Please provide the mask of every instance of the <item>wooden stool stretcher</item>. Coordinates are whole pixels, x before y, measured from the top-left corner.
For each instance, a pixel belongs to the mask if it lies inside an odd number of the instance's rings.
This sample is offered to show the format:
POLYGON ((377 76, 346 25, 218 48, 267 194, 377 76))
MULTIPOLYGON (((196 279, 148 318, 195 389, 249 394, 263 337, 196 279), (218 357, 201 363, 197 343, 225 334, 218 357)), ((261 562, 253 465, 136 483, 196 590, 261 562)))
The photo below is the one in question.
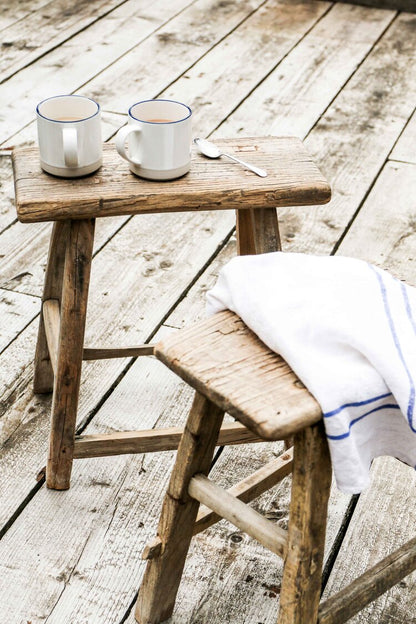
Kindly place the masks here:
MULTIPOLYGON (((330 187, 306 152, 300 140, 293 138, 261 137, 222 140, 217 142, 222 149, 249 156, 252 163, 268 171, 268 177, 261 178, 223 160, 212 162, 199 155, 194 156, 190 173, 183 178, 161 184, 137 178, 131 174, 111 145, 104 145, 103 166, 95 175, 84 178, 64 180, 43 173, 40 168, 37 148, 20 148, 13 153, 17 213, 19 220, 25 223, 54 221, 45 280, 35 361, 34 390, 38 393, 53 392, 51 436, 47 470, 47 484, 49 488, 64 489, 69 487, 73 458, 132 452, 145 452, 176 448, 180 432, 132 432, 127 437, 121 434, 92 439, 88 436, 75 438, 76 420, 82 360, 148 355, 153 353, 153 345, 139 345, 131 347, 84 347, 84 337, 94 233, 95 219, 101 217, 179 211, 236 209, 238 254, 259 253, 280 250, 280 243, 276 207, 321 204, 330 200, 330 187)), ((253 435, 241 426, 225 435, 226 443, 238 442, 253 435)))

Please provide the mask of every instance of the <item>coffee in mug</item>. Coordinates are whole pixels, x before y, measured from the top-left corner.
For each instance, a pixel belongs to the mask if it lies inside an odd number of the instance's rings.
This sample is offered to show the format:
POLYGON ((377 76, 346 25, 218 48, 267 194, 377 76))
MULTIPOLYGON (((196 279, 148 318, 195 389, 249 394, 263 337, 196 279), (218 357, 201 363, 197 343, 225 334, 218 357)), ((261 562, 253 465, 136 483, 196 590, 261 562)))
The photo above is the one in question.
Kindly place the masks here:
POLYGON ((67 178, 78 177, 89 174, 97 170, 102 165, 102 149, 100 107, 94 100, 83 96, 73 95, 63 95, 49 98, 39 103, 36 110, 37 114, 38 139, 39 145, 41 166, 43 170, 54 175, 67 178))
POLYGON ((128 115, 128 124, 119 130, 116 137, 116 147, 119 154, 129 162, 130 171, 141 177, 154 180, 168 180, 180 177, 189 171, 191 159, 192 125, 191 127, 192 111, 188 106, 182 103, 170 100, 156 99, 138 102, 129 108, 128 115))

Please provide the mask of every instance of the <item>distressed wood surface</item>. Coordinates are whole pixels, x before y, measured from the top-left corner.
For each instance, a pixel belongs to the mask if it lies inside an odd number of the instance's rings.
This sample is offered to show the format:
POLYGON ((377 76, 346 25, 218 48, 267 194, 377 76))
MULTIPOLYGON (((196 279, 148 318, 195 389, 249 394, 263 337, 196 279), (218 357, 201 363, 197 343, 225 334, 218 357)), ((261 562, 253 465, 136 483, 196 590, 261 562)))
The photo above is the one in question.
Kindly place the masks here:
POLYGON ((402 11, 409 11, 416 12, 416 0, 335 0, 335 2, 345 2, 347 1, 352 4, 359 4, 368 7, 374 7, 384 9, 392 9, 402 11))
POLYGON ((247 15, 261 4, 261 0, 246 0, 238 3, 213 0, 176 0, 167 4, 162 0, 147 5, 143 20, 143 5, 137 6, 137 2, 130 0, 130 7, 120 6, 120 16, 110 13, 109 19, 100 21, 36 63, 36 80, 34 82, 32 66, 18 73, 0 87, 0 98, 8 115, 0 120, 0 137, 4 141, 21 129, 23 124, 32 121, 37 102, 50 95, 50 84, 54 83, 54 92, 78 91, 99 101, 103 109, 126 114, 129 107, 141 97, 154 97, 200 57, 238 25, 247 15), (83 49, 83 62, 79 63, 78 54, 83 49), (188 32, 193 32, 191 46, 188 32), (17 101, 19 113, 16 117, 17 101), (170 63, 164 62, 169 57, 170 63))
MULTIPOLYGON (((79 458, 95 457, 134 453, 142 453, 177 449, 183 432, 183 428, 167 428, 160 430, 143 430, 102 434, 77 436, 75 442, 74 457, 79 458)), ((221 428, 218 440, 218 445, 243 444, 261 439, 239 423, 228 423, 221 428)))
POLYGON ((178 335, 174 335, 155 345, 155 355, 194 388, 212 400, 261 437, 271 440, 282 440, 303 428, 318 422, 322 416, 321 408, 282 358, 267 348, 244 324, 238 316, 227 310, 184 330, 178 335))
POLYGON ((65 261, 62 274, 62 296, 60 300, 60 327, 53 386, 54 390, 51 413, 51 432, 46 474, 47 487, 59 490, 64 490, 69 488, 73 456, 74 438, 76 426, 77 412, 85 329, 95 224, 95 220, 69 221, 65 246, 65 261))
POLYGON ((100 0, 93 5, 87 0, 77 0, 73 3, 66 0, 58 0, 38 8, 34 7, 25 17, 1 31, 2 43, 2 55, 0 59, 0 68, 1 78, 0 83, 4 82, 15 73, 49 51, 64 42, 78 32, 85 29, 104 13, 112 10, 123 3, 122 0, 100 0))
MULTIPOLYGON (((115 240, 109 242, 93 261, 88 310, 85 345, 92 344, 100 335, 100 341, 121 344, 146 342, 175 304, 188 289, 198 271, 206 264, 232 228, 234 216, 231 212, 221 213, 227 217, 219 219, 220 213, 210 212, 198 215, 196 220, 193 214, 173 215, 142 215, 130 221, 115 240), (161 245, 160 232, 166 230, 172 233, 161 245), (185 246, 183 235, 188 232, 185 246)), ((20 497, 25 498, 32 485, 31 479, 43 465, 45 454, 43 440, 48 434, 50 402, 32 396, 31 385, 20 389, 21 380, 17 374, 6 397, 3 418, 5 432, 14 432, 8 443, 8 452, 4 464, 0 489, 9 493, 0 512, 2 519, 17 505, 20 497), (28 461, 16 464, 22 444, 28 454, 28 461), (36 405, 42 405, 42 410, 35 409, 36 405), (20 391, 16 397, 14 393, 17 387, 20 391)), ((128 360, 111 360, 85 363, 81 384, 80 401, 78 413, 79 424, 88 419, 102 400, 102 393, 107 393, 126 367, 128 360)), ((19 359, 25 375, 30 371, 29 366, 33 359, 34 346, 19 352, 19 359)), ((142 427, 140 416, 132 429, 142 427)))
MULTIPOLYGON (((41 309, 48 301, 58 306, 58 311, 61 304, 62 294, 62 284, 64 271, 66 242, 70 233, 70 225, 68 221, 54 224, 51 234, 49 247, 48 262, 46 269, 41 309)), ((38 335, 36 347, 34 366, 34 391, 38 393, 52 392, 59 347, 57 342, 49 339, 47 328, 47 319, 40 314, 38 335)), ((53 333, 58 339, 56 328, 53 333)))
MULTIPOLYGON (((37 103, 53 94, 60 93, 71 93, 78 90, 84 84, 103 71, 117 59, 145 40, 178 13, 189 4, 191 0, 174 0, 167 5, 163 0, 157 0, 143 10, 143 6, 134 1, 122 2, 118 10, 109 13, 108 18, 99 20, 49 53, 16 74, 7 81, 0 85, 0 98, 7 113, 0 121, 0 144, 22 130, 23 126, 32 121, 37 103), (82 49, 82 64, 77 56, 82 49), (123 31, 122 38, 119 31, 123 31)), ((72 13, 73 2, 66 0, 67 5, 72 13)), ((118 112, 127 113, 127 107, 118 112)), ((110 105, 108 110, 114 111, 114 107, 110 105)), ((86 6, 92 3, 82 2, 86 6)))
POLYGON ((172 614, 188 550, 193 534, 194 525, 199 507, 199 502, 190 496, 189 487, 195 473, 208 474, 214 453, 218 434, 224 415, 223 410, 203 396, 196 393, 186 423, 165 497, 158 526, 157 533, 163 543, 160 554, 148 561, 139 592, 135 612, 136 619, 143 624, 167 620, 172 614))
POLYGON ((416 164, 416 152, 415 148, 416 138, 416 111, 410 119, 402 134, 399 138, 390 155, 390 159, 416 164))
POLYGON ((194 151, 190 173, 182 178, 160 184, 138 178, 131 173, 123 160, 118 156, 113 145, 104 145, 103 166, 95 175, 74 180, 60 180, 41 171, 37 148, 24 148, 13 152, 16 193, 16 207, 19 220, 23 222, 34 222, 73 218, 117 216, 125 214, 168 212, 178 211, 236 209, 245 205, 262 208, 292 205, 311 205, 329 202, 331 188, 308 155, 301 142, 297 138, 257 137, 234 140, 230 139, 219 142, 220 149, 248 159, 256 166, 264 169, 269 173, 264 179, 225 159, 212 161, 194 151))
POLYGON ((327 510, 332 478, 332 465, 322 420, 313 426, 306 428, 294 436, 294 455, 292 479, 292 490, 290 506, 287 553, 282 581, 280 606, 278 624, 303 624, 308 621, 314 623, 317 618, 322 582, 322 570, 326 529, 327 510))
MULTIPOLYGON (((2 111, 0 143, 4 146, 34 144, 33 106, 53 89, 93 95, 107 108, 106 140, 124 123, 127 106, 138 98, 159 95, 193 103, 197 134, 225 137, 279 134, 300 136, 332 182, 335 199, 326 207, 278 211, 284 249, 329 253, 343 241, 354 255, 393 266, 413 280, 412 169, 400 166, 396 173, 386 159, 413 163, 412 135, 415 94, 413 15, 341 3, 304 1, 270 2, 154 2, 129 22, 129 1, 22 69, 0 86, 2 111), (380 233, 374 228, 380 204, 380 233), (377 204, 369 211, 369 190, 377 204), (365 205, 369 217, 358 220, 365 205)), ((111 624, 134 623, 132 606, 144 567, 140 549, 155 533, 161 500, 174 454, 169 453, 89 459, 74 463, 74 488, 62 494, 41 489, 34 478, 45 462, 51 398, 31 395, 33 357, 37 325, 20 297, 19 308, 8 306, 0 328, 8 344, 0 356, 0 436, 5 442, 0 451, 2 477, 0 488, 2 531, 0 589, 3 618, 9 623, 83 624, 95 620, 111 624), (51 549, 64 534, 66 549, 51 549)), ((215 263, 212 259, 230 237, 235 218, 230 212, 202 214, 146 216, 98 220, 88 344, 140 343, 150 338, 163 320, 167 327, 188 324, 202 314, 204 292, 215 279, 219 266, 235 253, 233 238, 215 263)), ((191 624, 208 621, 235 624, 276 624, 282 567, 278 559, 223 521, 194 538, 172 622, 191 624)), ((130 367, 130 361, 85 363, 79 416, 81 424, 92 418, 87 434, 161 426, 181 427, 191 396, 173 375, 151 358, 142 358, 130 367)), ((396 472, 396 461, 375 463, 376 490, 353 514, 346 550, 341 552, 332 577, 330 594, 349 582, 354 566, 359 574, 414 534, 413 509, 406 510, 414 484, 408 470, 396 472), (393 521, 386 531, 370 532, 386 518, 393 521), (369 547, 362 551, 353 545, 356 537, 369 547)), ((10 173, 10 151, 2 151, 0 178, 0 269, 2 294, 34 297, 33 310, 39 305, 50 224, 16 224, 10 173)), ((271 459, 278 450, 274 443, 225 448, 212 474, 225 488, 271 459)), ((414 616, 414 583, 410 577, 364 610, 353 622, 388 624, 414 616)), ((284 527, 287 517, 289 478, 251 504, 284 527)), ((14 0, 0 11, 0 25, 8 26, 51 2, 14 0)), ((330 504, 326 553, 330 553, 349 500, 333 490, 330 504)))

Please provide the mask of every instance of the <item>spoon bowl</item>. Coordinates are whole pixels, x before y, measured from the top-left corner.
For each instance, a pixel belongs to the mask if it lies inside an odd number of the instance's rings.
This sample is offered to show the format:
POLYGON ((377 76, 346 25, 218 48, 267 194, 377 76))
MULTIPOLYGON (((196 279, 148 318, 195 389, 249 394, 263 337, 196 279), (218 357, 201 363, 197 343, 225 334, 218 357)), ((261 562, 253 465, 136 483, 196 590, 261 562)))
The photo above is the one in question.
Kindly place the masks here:
POLYGON ((267 177, 267 172, 259 168, 245 162, 241 160, 230 154, 223 152, 212 142, 202 138, 195 138, 194 141, 199 151, 205 156, 212 159, 216 159, 222 157, 220 156, 225 156, 241 164, 246 168, 261 177, 267 177))

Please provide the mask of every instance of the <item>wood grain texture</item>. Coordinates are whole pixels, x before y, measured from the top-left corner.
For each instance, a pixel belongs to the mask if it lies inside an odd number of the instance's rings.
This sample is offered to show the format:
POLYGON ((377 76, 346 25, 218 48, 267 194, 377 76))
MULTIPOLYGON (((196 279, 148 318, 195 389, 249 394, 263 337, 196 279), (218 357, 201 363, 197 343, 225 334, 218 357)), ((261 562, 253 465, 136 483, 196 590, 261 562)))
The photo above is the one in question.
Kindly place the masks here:
POLYGON ((42 310, 43 319, 50 361, 54 374, 56 374, 56 369, 58 357, 58 351, 60 328, 60 314, 59 301, 55 299, 48 299, 43 303, 42 310))
MULTIPOLYGON (((346 88, 350 79, 372 50, 375 44, 395 17, 396 13, 339 3, 327 11, 303 39, 299 41, 265 78, 217 129, 215 135, 224 137, 243 136, 253 133, 252 127, 259 128, 255 134, 291 135, 305 138, 326 111, 329 103, 346 88), (253 110, 262 113, 253 121, 253 110)), ((204 78, 199 75, 205 60, 201 60, 191 74, 193 88, 204 78)), ((213 101, 210 107, 204 105, 200 115, 202 119, 214 105, 213 101)), ((291 15, 292 22, 297 23, 297 6, 291 3, 295 13, 291 15)), ((184 78, 177 86, 191 90, 191 85, 187 86, 184 78)), ((359 95, 352 92, 350 99, 359 95)), ((323 158, 322 164, 325 169, 326 162, 323 158)), ((207 104, 211 101, 207 96, 207 104)))
MULTIPOLYGON (((163 90, 163 97, 177 99, 188 103, 193 111, 193 127, 196 136, 206 136, 219 126, 218 136, 222 137, 222 126, 225 119, 231 121, 239 112, 239 107, 244 105, 261 86, 263 81, 281 65, 287 55, 292 54, 310 31, 314 31, 330 8, 332 4, 319 0, 270 0, 264 3, 227 36, 189 68, 171 85, 163 90), (217 93, 221 91, 221 97, 213 97, 213 84, 217 93)), ((278 134, 270 131, 270 124, 265 122, 270 104, 251 108, 244 133, 235 128, 234 135, 253 136, 254 128, 263 126, 265 131, 255 134, 278 134)), ((270 98, 276 102, 279 93, 285 86, 277 75, 274 80, 277 98, 273 92, 270 98)), ((285 131, 278 136, 297 135, 291 131, 285 131)), ((292 70, 291 81, 293 80, 298 70, 292 70)), ((307 112, 303 108, 302 118, 307 112)), ((308 78, 303 74, 303 81, 308 78)), ((294 98, 299 97, 299 91, 294 98)), ((277 112, 281 106, 276 106, 277 112)))
MULTIPOLYGON (((48 3, 53 13, 55 5, 65 3, 70 15, 66 22, 75 20, 74 36, 70 37, 55 49, 50 50, 48 54, 42 55, 41 51, 26 50, 27 54, 33 51, 38 58, 27 67, 23 68, 0 86, 0 99, 8 112, 7 117, 0 119, 0 143, 8 141, 34 119, 36 104, 52 94, 81 92, 86 95, 85 90, 82 86, 96 76, 101 74, 118 59, 140 44, 153 34, 157 41, 158 31, 162 25, 168 23, 188 5, 193 4, 192 0, 171 0, 167 6, 165 0, 155 0, 145 7, 135 0, 120 1, 116 0, 119 7, 109 12, 108 16, 100 15, 90 16, 90 26, 76 33, 76 16, 73 12, 79 2, 83 4, 84 14, 92 11, 91 3, 84 0, 76 0, 76 4, 68 0, 53 0, 48 3), (77 58, 82 52, 82 64, 77 58)), ((50 26, 60 35, 61 23, 56 22, 50 26)), ((107 110, 115 110, 111 102, 107 110)), ((128 107, 123 107, 120 112, 126 113, 128 107)), ((102 99, 98 96, 98 101, 103 104, 102 99)), ((42 17, 38 15, 38 21, 42 21, 42 17)), ((30 35, 37 37, 36 31, 30 35)), ((15 140, 14 145, 18 144, 20 140, 15 140)), ((111 7, 116 6, 112 0, 111 7)))
POLYGON ((353 4, 357 4, 369 7, 373 7, 381 9, 385 9, 416 12, 416 0, 333 0, 336 2, 347 2, 353 4))
MULTIPOLYGON (((155 452, 177 449, 183 432, 183 428, 163 428, 155 430, 148 430, 121 432, 110 434, 83 435, 75 438, 74 458, 100 457, 123 454, 155 452)), ((260 442, 261 439, 239 423, 227 423, 221 428, 218 439, 218 445, 243 444, 251 442, 260 442)))
POLYGON ((0 317, 2 320, 0 326, 0 353, 7 353, 7 349, 19 335, 24 327, 28 326, 38 313, 40 303, 38 298, 29 296, 21 293, 16 293, 0 289, 0 317))
POLYGON ((70 221, 68 232, 68 238, 66 245, 65 261, 62 279, 62 296, 60 304, 61 320, 53 394, 50 442, 46 474, 46 481, 49 488, 61 490, 69 487, 73 456, 73 452, 81 371, 85 325, 95 224, 94 220, 70 221))
POLYGON ((392 151, 390 155, 390 159, 395 160, 416 164, 416 152, 415 148, 416 140, 416 113, 415 111, 403 131, 392 151))
POLYGON ((209 397, 234 417, 261 437, 271 440, 284 439, 293 433, 320 420, 322 414, 319 406, 283 359, 268 349, 244 324, 236 315, 229 311, 224 311, 167 338, 155 346, 155 355, 194 388, 209 397))
MULTIPOLYGON (((264 4, 263 0, 241 0, 237 2, 226 0, 195 0, 191 3, 187 0, 188 9, 176 12, 174 16, 151 36, 136 46, 127 54, 116 60, 105 70, 83 87, 83 93, 99 100, 104 108, 117 112, 126 113, 131 104, 138 101, 138 94, 144 93, 149 97, 156 97, 170 85, 179 78, 203 56, 211 51, 223 38, 228 36, 264 4)), ((166 2, 159 0, 161 7, 166 8, 166 2)), ((183 96, 178 101, 186 101, 183 96)))
MULTIPOLYGON (((293 449, 290 449, 279 457, 263 466, 238 483, 227 490, 229 493, 245 503, 250 502, 271 488, 279 482, 292 471, 293 459, 293 449)), ((194 528, 194 535, 204 530, 216 522, 220 520, 220 516, 206 507, 202 506, 199 511, 194 528)), ((221 433, 220 431, 219 444, 221 440, 221 433)))
POLYGON ((267 253, 281 250, 281 246, 280 235, 277 216, 275 208, 260 208, 256 210, 248 208, 236 211, 237 248, 240 255, 244 255, 260 253, 267 253))
POLYGON ((356 257, 366 260, 384 268, 400 279, 404 279, 410 285, 416 286, 416 267, 415 263, 416 227, 414 205, 414 198, 416 191, 416 164, 389 161, 383 168, 373 188, 339 248, 339 254, 356 257))
POLYGON ((164 502, 158 528, 158 535, 162 541, 161 554, 148 562, 138 596, 135 613, 135 617, 140 624, 153 624, 169 618, 172 613, 175 601, 199 506, 198 502, 188 495, 188 486, 195 473, 208 474, 224 412, 204 397, 196 394, 184 431, 164 502))
POLYGON ((154 347, 152 344, 141 345, 128 347, 116 347, 111 348, 109 347, 105 348, 89 347, 83 349, 83 360, 89 360, 108 359, 124 357, 136 357, 149 355, 153 355, 154 347))
POLYGON ((355 580, 348 586, 322 604, 319 610, 318 624, 336 624, 345 622, 412 572, 416 569, 416 536, 355 580))
POLYGON ((286 556, 287 548, 287 532, 271 522, 237 498, 225 490, 221 488, 202 474, 196 474, 190 481, 188 490, 190 495, 211 509, 218 515, 228 520, 235 526, 249 535, 258 541, 269 550, 282 557, 286 556))
MULTIPOLYGON (((49 248, 48 261, 44 281, 42 303, 49 300, 54 300, 60 305, 62 294, 62 287, 67 239, 68 239, 70 230, 68 222, 61 222, 54 224, 50 239, 49 248)), ((51 363, 45 328, 43 314, 41 313, 39 321, 38 337, 36 346, 34 376, 34 389, 35 393, 47 393, 52 391, 54 378, 54 371, 51 363)))
POLYGON ((0 64, 1 83, 6 81, 12 75, 49 51, 99 19, 102 12, 112 10, 124 2, 120 0, 100 0, 92 6, 88 0, 77 0, 69 6, 67 0, 58 0, 50 3, 45 7, 35 8, 22 19, 9 26, 2 32, 3 48, 0 64))
POLYGON ((245 205, 259 208, 294 205, 310 205, 329 202, 330 196, 330 187, 297 138, 260 137, 220 141, 219 146, 237 154, 241 152, 254 164, 268 170, 268 177, 261 178, 224 159, 213 161, 195 154, 189 174, 180 179, 161 184, 140 179, 130 173, 126 164, 117 154, 113 146, 104 146, 103 167, 98 173, 90 177, 74 180, 59 180, 43 173, 40 169, 37 150, 33 148, 24 148, 13 151, 18 219, 24 222, 31 222, 75 218, 98 217, 149 212, 169 212, 174 211, 236 209, 245 205))
POLYGON ((331 484, 332 467, 323 422, 307 428, 295 436, 294 457, 292 477, 292 487, 289 522, 289 538, 281 589, 278 624, 316 624, 322 583, 321 575, 324 550, 327 516, 327 507, 331 484))

